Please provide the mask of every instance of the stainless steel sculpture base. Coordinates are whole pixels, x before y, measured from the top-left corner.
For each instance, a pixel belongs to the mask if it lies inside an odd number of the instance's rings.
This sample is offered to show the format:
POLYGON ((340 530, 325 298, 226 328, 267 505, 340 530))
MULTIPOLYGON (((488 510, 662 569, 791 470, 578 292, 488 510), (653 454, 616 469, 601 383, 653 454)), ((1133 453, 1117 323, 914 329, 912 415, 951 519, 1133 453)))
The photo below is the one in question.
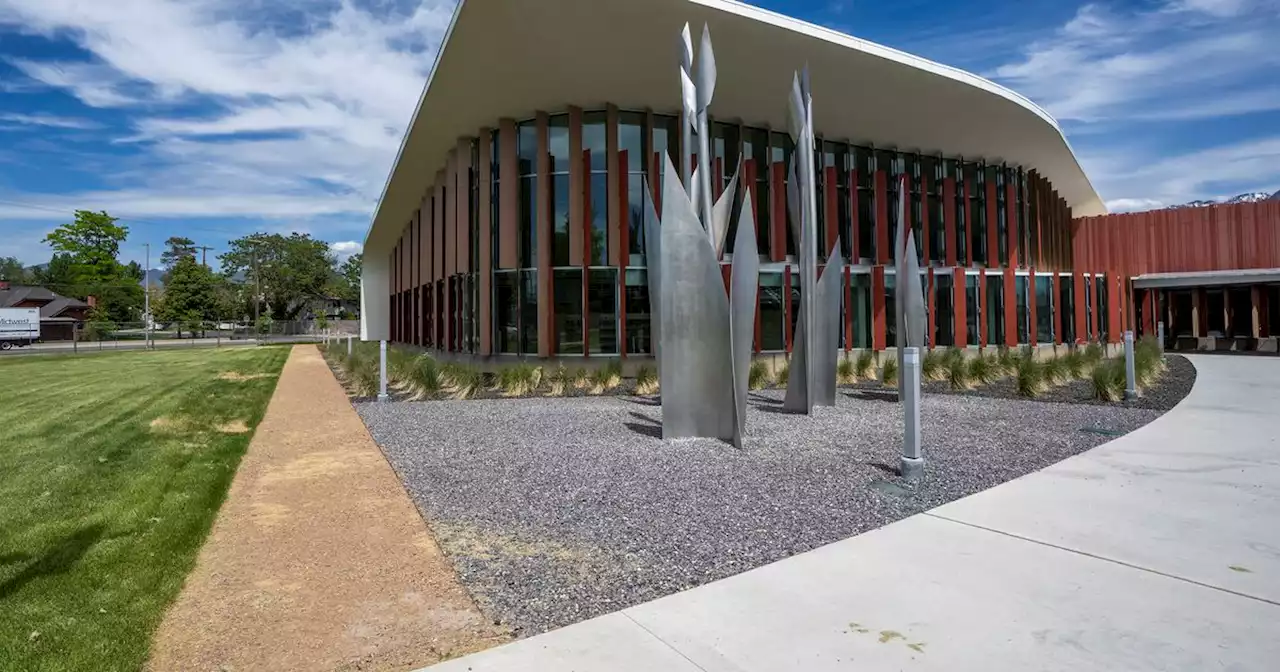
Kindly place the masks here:
POLYGON ((845 264, 839 251, 841 242, 837 239, 816 287, 813 304, 815 308, 813 319, 807 320, 803 303, 798 318, 786 394, 783 409, 800 413, 809 413, 816 406, 834 406, 836 399, 839 333, 842 295, 840 279, 845 264), (815 352, 811 354, 806 349, 805 329, 808 324, 815 325, 814 342, 815 352), (812 387, 805 382, 810 370, 814 373, 812 387), (806 398, 810 389, 814 390, 812 398, 806 398), (813 360, 811 368, 808 361, 811 356, 813 360))

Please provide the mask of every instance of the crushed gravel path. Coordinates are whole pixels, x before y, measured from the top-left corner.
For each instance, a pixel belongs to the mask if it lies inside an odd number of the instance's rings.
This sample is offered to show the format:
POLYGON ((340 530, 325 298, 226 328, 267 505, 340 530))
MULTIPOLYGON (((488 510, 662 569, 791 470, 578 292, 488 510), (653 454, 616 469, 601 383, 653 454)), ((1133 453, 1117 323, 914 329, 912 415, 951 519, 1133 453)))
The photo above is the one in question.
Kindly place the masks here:
POLYGON ((743 452, 713 440, 660 440, 661 407, 651 398, 531 399, 417 403, 357 403, 357 410, 407 486, 467 586, 489 616, 525 637, 725 577, 866 531, 1044 467, 1148 423, 1161 414, 1154 410, 945 395, 926 396, 922 409, 927 467, 925 480, 913 487, 896 478, 901 422, 899 407, 872 390, 842 390, 836 407, 821 409, 811 418, 783 413, 780 390, 755 394, 750 405, 747 446, 743 452))

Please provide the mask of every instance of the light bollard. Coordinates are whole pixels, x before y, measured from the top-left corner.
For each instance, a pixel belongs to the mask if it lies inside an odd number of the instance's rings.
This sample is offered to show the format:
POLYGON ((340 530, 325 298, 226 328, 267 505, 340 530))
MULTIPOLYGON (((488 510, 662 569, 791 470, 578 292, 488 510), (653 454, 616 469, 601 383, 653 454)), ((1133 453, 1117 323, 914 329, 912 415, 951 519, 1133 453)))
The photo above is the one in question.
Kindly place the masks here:
POLYGON ((1124 331, 1124 348, 1126 372, 1126 386, 1124 395, 1126 400, 1137 398, 1136 381, 1135 354, 1134 351, 1134 335, 1133 331, 1124 331))
POLYGON ((387 340, 380 340, 380 362, 379 366, 380 370, 379 393, 377 397, 378 401, 384 401, 388 400, 387 387, 387 340))
POLYGON ((918 481, 923 474, 924 462, 921 450, 920 428, 921 364, 919 347, 908 347, 903 350, 903 363, 899 373, 901 385, 901 397, 904 419, 904 426, 900 472, 903 478, 909 481, 918 481))
POLYGON ((1161 320, 1157 325, 1157 339, 1161 353, 1165 352, 1165 323, 1161 320))
POLYGON ((347 338, 347 355, 348 357, 352 356, 353 352, 353 337, 349 335, 347 338))

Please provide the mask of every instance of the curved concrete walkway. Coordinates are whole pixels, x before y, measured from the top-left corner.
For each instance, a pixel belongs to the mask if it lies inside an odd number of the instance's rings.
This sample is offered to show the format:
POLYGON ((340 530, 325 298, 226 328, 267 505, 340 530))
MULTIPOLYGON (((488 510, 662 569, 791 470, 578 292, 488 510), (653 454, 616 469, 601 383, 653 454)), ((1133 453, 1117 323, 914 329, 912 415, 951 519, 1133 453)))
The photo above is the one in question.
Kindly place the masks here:
POLYGON ((1275 670, 1280 655, 1280 358, 1202 356, 1191 358, 1200 373, 1193 392, 1178 408, 1138 431, 1042 471, 871 532, 708 585, 431 668, 438 672, 529 670, 1099 670, 1275 670))

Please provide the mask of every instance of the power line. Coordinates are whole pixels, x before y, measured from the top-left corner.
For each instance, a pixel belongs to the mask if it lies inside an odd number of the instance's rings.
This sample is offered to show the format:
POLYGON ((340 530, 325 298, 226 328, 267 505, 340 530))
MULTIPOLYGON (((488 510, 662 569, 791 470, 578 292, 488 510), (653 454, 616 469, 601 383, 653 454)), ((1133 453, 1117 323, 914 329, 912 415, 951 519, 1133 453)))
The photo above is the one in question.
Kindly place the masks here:
MULTIPOLYGON (((58 208, 4 199, 0 199, 0 203, 24 208, 61 214, 67 214, 67 210, 63 208, 58 208)), ((183 223, 180 228, 234 235, 243 235, 243 231, 233 231, 225 228, 194 225, 183 223)), ((173 222, 166 223, 134 217, 114 217, 118 221, 156 226, 173 227, 173 222)))

